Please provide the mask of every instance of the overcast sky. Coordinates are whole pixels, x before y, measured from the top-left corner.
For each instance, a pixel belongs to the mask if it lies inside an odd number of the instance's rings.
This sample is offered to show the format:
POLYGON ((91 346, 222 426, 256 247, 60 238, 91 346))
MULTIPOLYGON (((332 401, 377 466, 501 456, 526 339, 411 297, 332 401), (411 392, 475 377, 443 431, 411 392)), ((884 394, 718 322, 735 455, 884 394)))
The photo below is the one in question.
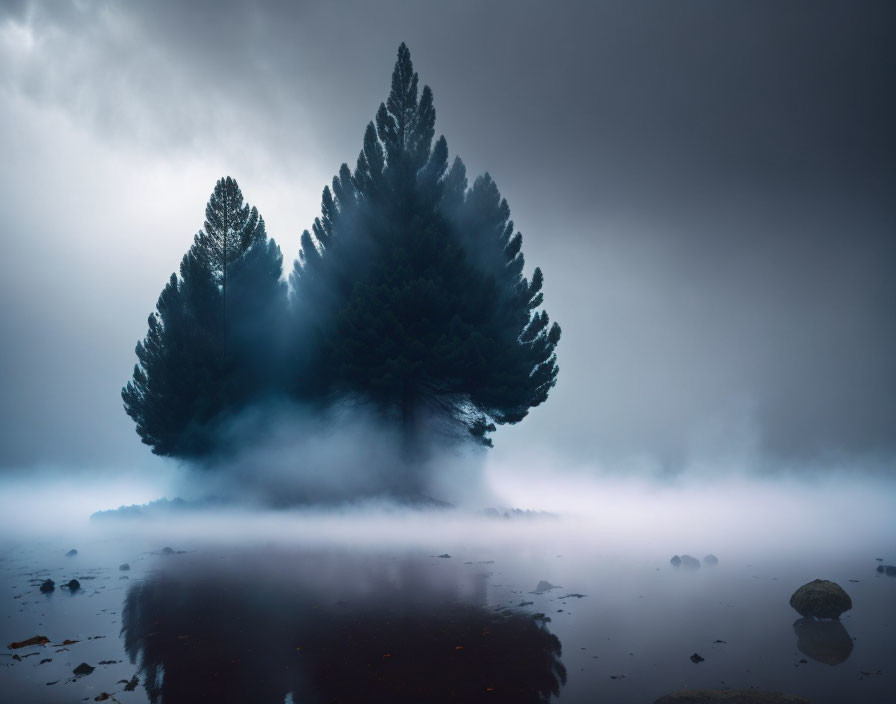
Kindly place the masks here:
POLYGON ((118 395, 135 362, 134 349, 162 287, 203 222, 204 207, 217 178, 231 174, 264 217, 291 268, 301 233, 319 212, 320 191, 344 161, 354 165, 365 126, 387 94, 398 44, 406 41, 420 79, 434 91, 438 130, 474 176, 487 170, 496 180, 523 235, 528 268, 542 266, 547 312, 563 326, 558 384, 548 401, 518 426, 497 432, 492 459, 507 464, 534 457, 597 470, 649 465, 673 472, 699 465, 810 466, 896 465, 896 3, 882 2, 452 2, 54 2, 0 1, 0 468, 7 472, 45 466, 87 468, 164 467, 139 440, 118 395))

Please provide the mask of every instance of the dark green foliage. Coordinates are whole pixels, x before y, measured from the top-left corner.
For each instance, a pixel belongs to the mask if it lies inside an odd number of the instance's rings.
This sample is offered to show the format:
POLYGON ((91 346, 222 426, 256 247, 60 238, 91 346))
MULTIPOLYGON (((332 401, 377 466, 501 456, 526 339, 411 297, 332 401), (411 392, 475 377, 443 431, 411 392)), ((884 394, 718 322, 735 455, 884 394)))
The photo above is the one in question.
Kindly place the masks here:
POLYGON ((508 205, 487 173, 468 187, 464 164, 456 157, 450 167, 445 137, 434 139, 435 111, 430 88, 420 90, 406 46, 400 45, 389 96, 368 125, 354 171, 344 164, 322 195, 321 214, 304 234, 291 277, 292 295, 283 345, 278 333, 287 317, 279 247, 267 238, 263 218, 245 202, 234 179, 220 179, 208 203, 204 226, 160 297, 145 340, 138 344, 134 379, 121 391, 127 413, 136 421, 138 434, 157 454, 201 458, 217 450, 215 429, 221 420, 264 395, 285 391, 307 402, 326 404, 343 398, 361 399, 401 426, 406 448, 418 459, 423 431, 433 429, 488 444, 497 424, 517 423, 546 399, 558 373, 555 352, 561 329, 541 310, 543 275, 536 267, 530 280, 525 279, 521 234, 515 232, 508 205))
POLYGON ((156 454, 199 458, 214 450, 214 422, 274 386, 270 371, 276 367, 278 351, 275 334, 285 306, 285 285, 280 281, 282 257, 275 242, 267 238, 263 220, 255 209, 245 205, 237 183, 229 177, 218 181, 206 209, 206 224, 181 262, 179 278, 173 273, 157 302, 157 311, 149 316, 147 337, 135 348, 138 359, 133 378, 121 392, 127 414, 136 422, 138 435, 156 454))
POLYGON ((489 175, 481 177, 468 189, 463 163, 457 158, 449 170, 447 144, 443 136, 433 143, 435 115, 432 92, 425 86, 418 98, 418 79, 403 43, 393 72, 391 93, 366 130, 354 173, 344 164, 322 196, 322 212, 310 232, 303 233, 300 256, 291 275, 294 326, 307 341, 293 375, 296 390, 307 398, 353 395, 372 402, 401 423, 412 442, 422 418, 438 418, 490 445, 486 436, 497 424, 516 423, 546 399, 558 376, 554 350, 561 332, 539 308, 543 276, 537 268, 529 282, 523 275, 522 239, 509 218, 509 209, 489 175))

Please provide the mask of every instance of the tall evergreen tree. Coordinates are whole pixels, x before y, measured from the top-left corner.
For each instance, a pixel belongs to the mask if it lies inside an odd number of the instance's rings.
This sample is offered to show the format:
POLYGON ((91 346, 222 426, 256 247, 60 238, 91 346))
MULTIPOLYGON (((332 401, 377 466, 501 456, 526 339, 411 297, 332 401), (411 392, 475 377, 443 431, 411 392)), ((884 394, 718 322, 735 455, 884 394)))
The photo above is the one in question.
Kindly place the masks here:
POLYGON ((300 254, 291 276, 293 312, 311 346, 297 369, 299 391, 314 397, 351 395, 367 399, 400 421, 409 449, 417 446, 423 417, 438 418, 490 445, 487 435, 498 424, 518 422, 547 398, 558 373, 555 352, 561 328, 541 310, 543 276, 537 268, 529 282, 523 275, 522 239, 509 218, 509 209, 488 174, 468 188, 463 164, 457 157, 449 169, 446 138, 433 141, 435 117, 432 92, 426 85, 420 93, 407 46, 400 45, 390 93, 367 128, 354 172, 345 164, 323 193, 321 214, 302 236, 300 254))
POLYGON ((135 421, 140 438, 158 454, 195 459, 215 452, 215 424, 227 413, 236 411, 261 394, 273 390, 279 354, 277 331, 285 309, 285 285, 281 280, 282 256, 275 242, 267 238, 263 220, 256 209, 245 203, 236 181, 229 177, 219 179, 206 208, 206 222, 180 264, 180 278, 173 274, 159 298, 156 312, 149 316, 147 337, 135 348, 138 359, 132 380, 121 390, 126 412, 135 421))

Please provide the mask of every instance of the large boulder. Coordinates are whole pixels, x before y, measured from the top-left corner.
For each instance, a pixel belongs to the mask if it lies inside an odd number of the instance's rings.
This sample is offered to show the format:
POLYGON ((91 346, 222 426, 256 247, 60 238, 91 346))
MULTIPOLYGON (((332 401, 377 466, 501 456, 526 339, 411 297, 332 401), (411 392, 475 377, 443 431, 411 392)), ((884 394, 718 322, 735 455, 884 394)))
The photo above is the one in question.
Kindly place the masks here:
POLYGON ((839 585, 832 581, 817 579, 802 586, 795 591, 790 600, 790 604, 801 616, 808 617, 838 619, 842 613, 852 608, 852 602, 849 596, 839 585))
POLYGON ((653 704, 714 704, 718 703, 729 704, 812 704, 809 700, 802 697, 775 692, 769 692, 757 690, 726 690, 696 690, 680 691, 657 699, 653 704))
POLYGON ((688 569, 696 569, 700 567, 700 561, 694 557, 686 554, 681 555, 681 566, 688 569))

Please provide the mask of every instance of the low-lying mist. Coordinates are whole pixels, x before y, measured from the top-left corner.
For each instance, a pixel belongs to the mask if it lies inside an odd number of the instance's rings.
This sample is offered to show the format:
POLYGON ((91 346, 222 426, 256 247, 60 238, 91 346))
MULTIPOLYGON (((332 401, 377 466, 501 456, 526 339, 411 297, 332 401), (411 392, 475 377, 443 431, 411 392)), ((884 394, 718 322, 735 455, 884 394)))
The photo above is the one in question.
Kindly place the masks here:
POLYGON ((377 415, 366 405, 347 401, 322 409, 314 409, 283 401, 257 404, 221 423, 217 429, 217 453, 206 460, 185 464, 178 495, 189 500, 217 499, 224 502, 279 508, 297 505, 345 503, 387 496, 440 503, 485 505, 495 502, 483 481, 484 449, 459 439, 434 419, 420 419, 420 443, 410 454, 396 425, 377 415))
MULTIPOLYGON (((185 485, 183 476, 120 478, 105 476, 23 478, 5 481, 0 489, 0 530, 8 540, 48 539, 69 542, 130 536, 153 546, 216 544, 245 545, 273 543, 410 549, 441 553, 468 550, 488 544, 490 550, 514 549, 629 556, 636 554, 655 559, 675 553, 801 556, 889 550, 896 548, 896 516, 892 505, 896 481, 831 474, 807 483, 804 478, 758 478, 745 475, 669 481, 578 474, 545 467, 500 467, 477 465, 477 494, 451 506, 411 504, 374 493, 354 500, 265 509, 260 502, 189 504, 145 512, 143 516, 114 515, 91 519, 93 512, 175 496, 185 485)), ((285 456, 261 470, 264 455, 256 454, 234 464, 224 476, 208 475, 210 488, 235 487, 245 478, 248 496, 261 496, 252 486, 254 482, 281 482, 283 492, 291 490, 285 456)), ((337 462, 320 467, 319 483, 326 488, 357 487, 362 480, 349 476, 352 463, 367 452, 373 457, 388 457, 383 445, 362 446, 345 443, 337 462)), ((432 468, 443 472, 441 483, 463 482, 463 461, 451 459, 432 468)), ((189 469, 186 483, 195 487, 204 475, 189 469)))

